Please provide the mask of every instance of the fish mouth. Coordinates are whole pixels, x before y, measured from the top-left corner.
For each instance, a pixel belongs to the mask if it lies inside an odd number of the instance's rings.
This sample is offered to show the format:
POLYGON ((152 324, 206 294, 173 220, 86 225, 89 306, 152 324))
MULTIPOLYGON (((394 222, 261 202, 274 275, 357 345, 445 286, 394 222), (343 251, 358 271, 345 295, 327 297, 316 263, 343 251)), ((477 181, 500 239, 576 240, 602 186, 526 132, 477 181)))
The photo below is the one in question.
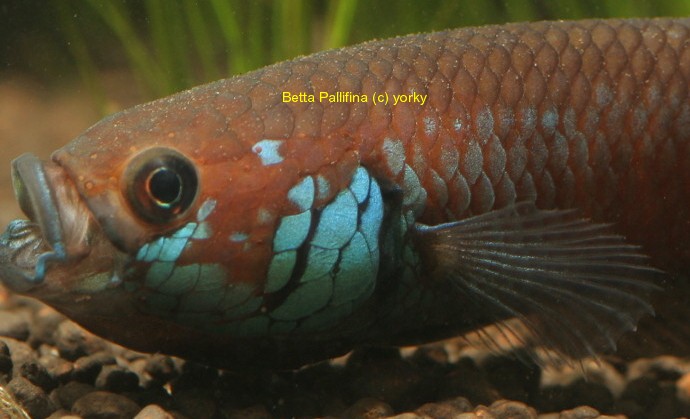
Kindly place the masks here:
POLYGON ((42 161, 32 154, 23 154, 12 162, 12 176, 15 195, 21 209, 29 219, 25 220, 21 219, 12 221, 0 237, 0 280, 9 288, 16 292, 23 293, 43 283, 51 266, 83 257, 88 253, 88 230, 92 219, 88 210, 79 197, 75 187, 62 168, 55 163, 42 161))

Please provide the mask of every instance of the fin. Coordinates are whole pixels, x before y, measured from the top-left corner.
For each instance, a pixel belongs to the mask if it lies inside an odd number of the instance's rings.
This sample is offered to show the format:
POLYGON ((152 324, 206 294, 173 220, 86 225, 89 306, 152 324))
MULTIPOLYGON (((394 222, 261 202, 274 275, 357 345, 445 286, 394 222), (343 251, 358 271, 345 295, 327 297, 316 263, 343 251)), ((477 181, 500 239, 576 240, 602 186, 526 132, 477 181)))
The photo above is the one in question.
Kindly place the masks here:
MULTIPOLYGON (((489 322, 498 323, 500 333, 523 342, 533 337, 541 344, 554 349, 567 358, 576 359, 616 350, 616 340, 625 332, 635 330, 638 320, 646 314, 654 314, 649 300, 651 292, 658 289, 657 283, 663 273, 647 264, 647 257, 641 253, 639 247, 628 243, 623 236, 611 232, 610 226, 579 217, 575 210, 540 210, 532 203, 525 202, 463 220, 436 226, 416 225, 415 241, 425 267, 434 280, 447 280, 481 310, 489 322), (514 330, 514 324, 506 321, 514 317, 529 330, 528 334, 514 330)), ((484 335, 491 342, 491 335, 484 335)))

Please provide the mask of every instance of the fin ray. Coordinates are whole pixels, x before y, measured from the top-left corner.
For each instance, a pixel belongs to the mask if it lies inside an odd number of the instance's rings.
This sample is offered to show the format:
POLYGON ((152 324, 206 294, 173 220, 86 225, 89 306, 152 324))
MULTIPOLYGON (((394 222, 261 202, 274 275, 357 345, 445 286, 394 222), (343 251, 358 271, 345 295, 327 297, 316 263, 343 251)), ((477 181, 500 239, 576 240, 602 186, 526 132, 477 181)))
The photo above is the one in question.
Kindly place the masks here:
MULTIPOLYGON (((656 285, 662 272, 648 264, 648 259, 639 246, 629 243, 624 237, 613 232, 610 224, 596 223, 578 216, 577 210, 540 210, 532 203, 525 202, 459 221, 435 226, 416 225, 416 243, 421 249, 423 262, 432 272, 434 280, 449 280, 461 294, 485 303, 487 313, 499 324, 510 318, 517 318, 539 342, 557 350, 567 357, 578 358, 616 349, 616 341, 624 332, 635 329, 642 315, 654 313, 649 301, 651 292, 660 288, 656 285)), ((509 326, 506 333, 513 333, 509 326)))

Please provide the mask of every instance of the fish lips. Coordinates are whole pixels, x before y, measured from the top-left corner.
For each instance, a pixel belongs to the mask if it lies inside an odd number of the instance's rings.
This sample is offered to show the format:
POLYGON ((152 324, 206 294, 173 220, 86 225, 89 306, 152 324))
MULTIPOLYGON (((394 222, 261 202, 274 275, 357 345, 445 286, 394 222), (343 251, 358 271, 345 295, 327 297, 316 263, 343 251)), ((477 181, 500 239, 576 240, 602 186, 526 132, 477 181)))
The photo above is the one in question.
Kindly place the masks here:
POLYGON ((62 169, 54 163, 41 161, 34 154, 23 154, 12 162, 12 175, 15 194, 20 207, 30 220, 13 220, 0 237, 0 279, 9 288, 17 292, 25 292, 43 282, 50 265, 54 263, 63 263, 70 259, 83 256, 88 250, 87 235, 90 216, 78 197, 75 188, 62 169))

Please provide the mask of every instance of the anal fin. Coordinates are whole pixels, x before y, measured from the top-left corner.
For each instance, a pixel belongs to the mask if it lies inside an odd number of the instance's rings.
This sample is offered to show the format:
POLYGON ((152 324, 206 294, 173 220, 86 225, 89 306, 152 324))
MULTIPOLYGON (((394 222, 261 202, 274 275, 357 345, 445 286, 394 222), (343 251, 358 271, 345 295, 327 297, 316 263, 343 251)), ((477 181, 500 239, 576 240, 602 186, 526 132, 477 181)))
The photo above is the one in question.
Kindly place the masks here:
POLYGON ((483 315, 510 330, 508 319, 517 318, 540 343, 557 350, 567 358, 579 358, 615 350, 617 339, 626 332, 635 329, 639 319, 646 314, 654 314, 649 302, 652 291, 659 289, 658 284, 663 272, 650 266, 647 258, 638 247, 627 242, 623 236, 613 233, 609 224, 596 223, 580 217, 575 210, 541 210, 526 202, 459 221, 433 226, 416 225, 415 242, 425 267, 435 281, 450 281, 461 297, 470 299, 483 315))

